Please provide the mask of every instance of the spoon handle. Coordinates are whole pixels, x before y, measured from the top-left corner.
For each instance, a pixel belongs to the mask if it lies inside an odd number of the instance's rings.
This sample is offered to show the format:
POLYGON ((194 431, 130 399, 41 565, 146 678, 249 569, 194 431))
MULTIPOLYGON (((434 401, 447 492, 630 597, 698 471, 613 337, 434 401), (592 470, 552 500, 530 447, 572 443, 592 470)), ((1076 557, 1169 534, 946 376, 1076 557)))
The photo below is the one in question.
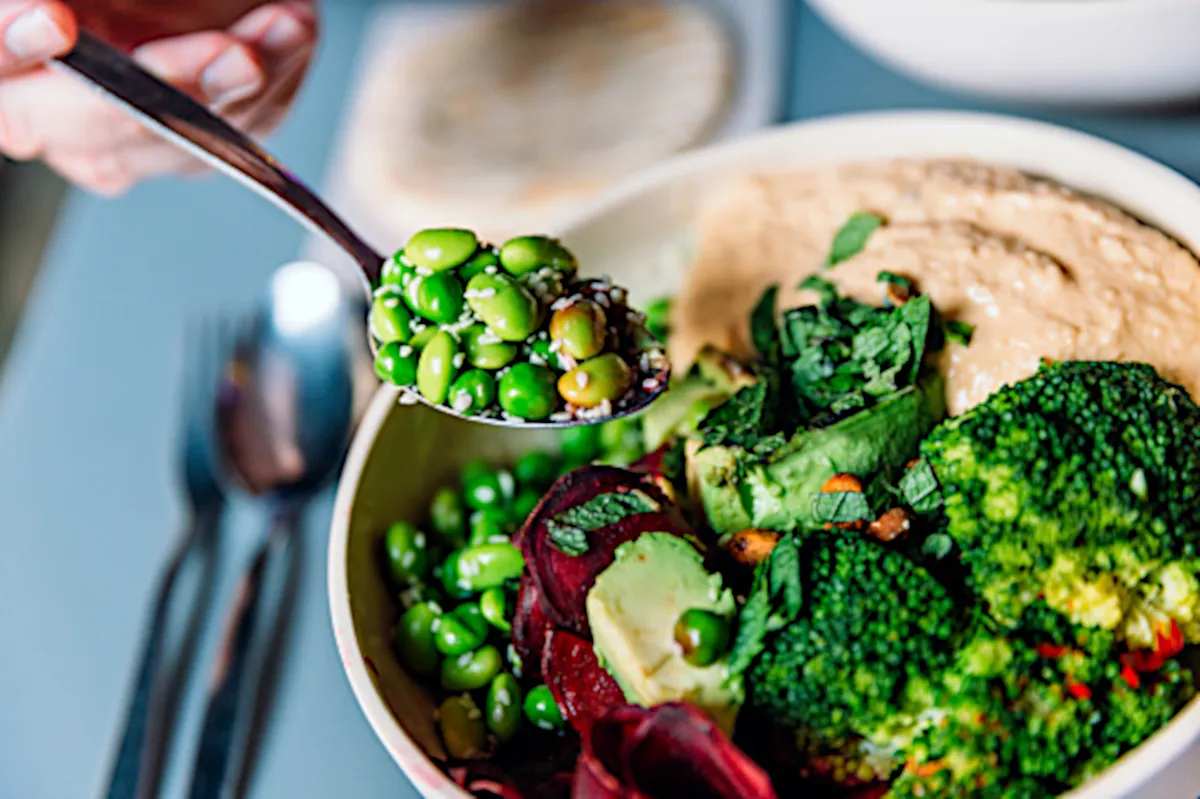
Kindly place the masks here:
POLYGON ((383 257, 364 241, 310 189, 288 172, 284 166, 247 136, 183 93, 147 72, 126 54, 84 31, 80 31, 75 49, 56 60, 58 64, 81 76, 122 106, 148 128, 212 166, 256 191, 315 232, 325 235, 357 263, 370 286, 378 285, 383 257))

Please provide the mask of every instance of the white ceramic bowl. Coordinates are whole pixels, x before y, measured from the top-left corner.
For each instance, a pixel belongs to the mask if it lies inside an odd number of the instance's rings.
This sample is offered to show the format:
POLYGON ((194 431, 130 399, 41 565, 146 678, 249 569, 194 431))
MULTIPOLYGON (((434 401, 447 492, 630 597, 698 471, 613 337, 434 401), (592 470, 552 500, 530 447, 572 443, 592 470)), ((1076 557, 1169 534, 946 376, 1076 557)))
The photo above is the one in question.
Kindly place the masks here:
POLYGON ((881 61, 911 77, 944 88, 1000 100, 1095 107, 1172 104, 1200 97, 1200 49, 1194 42, 1200 27, 1200 3, 1195 0, 808 0, 815 11, 852 42, 881 61))
MULTIPOLYGON (((677 287, 687 266, 679 251, 689 241, 695 210, 709 188, 731 174, 873 158, 911 156, 967 156, 1018 167, 1110 199, 1200 252, 1200 188, 1168 168, 1116 145, 1066 129, 1004 117, 936 112, 865 114, 790 125, 667 161, 616 188, 561 233, 589 271, 608 274, 631 289, 637 301, 677 287)), ((380 740, 424 796, 465 797, 427 758, 441 751, 432 716, 433 706, 420 687, 404 673, 388 647, 393 614, 378 563, 380 537, 390 521, 420 518, 435 488, 456 476, 459 465, 469 456, 511 456, 550 439, 537 432, 502 430, 462 422, 418 406, 399 406, 394 388, 380 388, 354 439, 337 493, 329 553, 329 595, 336 642, 353 691, 380 740)), ((1165 728, 1102 775, 1070 795, 1072 799, 1132 798, 1195 799, 1200 781, 1200 701, 1195 700, 1165 728)))

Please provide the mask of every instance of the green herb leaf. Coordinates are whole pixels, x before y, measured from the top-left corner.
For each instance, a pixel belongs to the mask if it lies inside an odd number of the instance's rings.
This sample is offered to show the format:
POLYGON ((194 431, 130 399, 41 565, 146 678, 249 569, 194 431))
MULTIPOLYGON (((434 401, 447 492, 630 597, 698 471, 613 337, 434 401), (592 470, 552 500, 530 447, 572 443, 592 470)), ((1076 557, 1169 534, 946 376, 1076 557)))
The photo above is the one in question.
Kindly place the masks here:
POLYGON ((588 552, 587 533, 615 524, 632 515, 657 511, 661 509, 660 504, 642 491, 635 489, 623 492, 611 492, 598 495, 584 503, 564 511, 546 522, 549 541, 554 548, 568 556, 577 557, 588 552))
POLYGON ((764 291, 753 310, 750 319, 751 336, 756 349, 764 360, 772 361, 778 356, 779 344, 776 317, 776 310, 778 290, 778 285, 771 285, 764 291))
POLYGON ((766 380, 761 380, 742 388, 729 400, 710 411, 700 425, 699 430, 705 445, 736 446, 746 449, 752 449, 767 432, 768 415, 767 411, 768 385, 766 380))
POLYGON ((836 288, 832 282, 817 275, 813 274, 805 278, 798 284, 797 288, 801 290, 806 290, 818 292, 820 296, 818 302, 819 306, 826 306, 835 303, 837 299, 837 292, 836 288))
POLYGON ((967 347, 970 343, 975 329, 973 325, 956 320, 949 320, 944 323, 945 338, 949 341, 953 341, 967 347))
POLYGON ((938 482, 929 463, 922 458, 905 471, 899 482, 899 489, 905 503, 917 513, 924 514, 937 510, 943 504, 938 482))
POLYGON ((929 556, 939 560, 943 559, 949 554, 953 547, 953 540, 947 533, 933 533, 923 542, 921 550, 923 555, 929 556))
POLYGON ((867 212, 860 212, 852 215, 836 233, 826 260, 826 267, 833 266, 854 256, 866 246, 867 242, 876 229, 881 226, 884 220, 878 215, 867 212))
POLYGON ((738 628, 728 656, 729 677, 734 685, 740 686, 740 677, 762 650, 768 634, 785 626, 798 616, 803 604, 803 588, 800 576, 800 553, 797 539, 790 533, 780 540, 765 561, 758 566, 746 601, 739 615, 738 628))
POLYGON ((866 498, 862 492, 841 492, 819 493, 813 496, 813 515, 818 522, 825 523, 840 523, 862 521, 874 518, 866 498))
POLYGON ((914 283, 910 278, 888 271, 881 271, 877 276, 877 282, 886 283, 898 286, 911 291, 914 287, 914 283))

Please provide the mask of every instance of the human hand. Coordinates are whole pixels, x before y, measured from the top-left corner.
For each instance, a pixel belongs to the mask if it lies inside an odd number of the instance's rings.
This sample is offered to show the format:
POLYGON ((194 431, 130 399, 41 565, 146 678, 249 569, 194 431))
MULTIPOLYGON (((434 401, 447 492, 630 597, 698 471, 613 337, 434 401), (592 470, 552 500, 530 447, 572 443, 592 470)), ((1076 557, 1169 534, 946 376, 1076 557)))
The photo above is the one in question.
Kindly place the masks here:
POLYGON ((119 194, 142 179, 166 173, 193 171, 199 166, 195 159, 149 131, 74 76, 47 69, 42 62, 69 51, 81 26, 126 51, 151 72, 184 91, 250 135, 260 136, 272 130, 281 120, 299 88, 316 44, 317 27, 313 0, 285 0, 263 4, 263 0, 216 0, 204 3, 181 3, 169 0, 0 0, 0 152, 16 160, 42 159, 63 177, 89 190, 106 195, 119 194))

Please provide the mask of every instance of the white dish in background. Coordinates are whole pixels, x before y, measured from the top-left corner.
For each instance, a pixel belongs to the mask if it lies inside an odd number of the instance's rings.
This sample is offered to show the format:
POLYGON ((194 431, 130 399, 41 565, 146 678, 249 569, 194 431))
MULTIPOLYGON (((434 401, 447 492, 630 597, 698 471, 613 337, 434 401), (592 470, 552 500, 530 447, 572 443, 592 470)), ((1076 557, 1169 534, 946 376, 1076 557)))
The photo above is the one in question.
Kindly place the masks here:
POLYGON ((1200 28, 1200 3, 1195 0, 809 0, 810 5, 836 30, 867 53, 908 76, 939 87, 1000 100, 1082 107, 1110 107, 1172 104, 1200 98, 1200 48, 1195 45, 1200 28))
MULTIPOLYGON (((557 230, 577 254, 586 272, 611 275, 616 282, 630 287, 636 302, 673 290, 684 279, 695 214, 707 194, 727 178, 749 172, 893 157, 962 156, 1023 169, 1109 200, 1172 235, 1193 251, 1200 251, 1200 187, 1166 167, 1115 144, 1059 127, 1006 117, 962 113, 918 112, 861 114, 793 124, 672 159, 617 186, 557 230)), ((328 557, 329 598, 336 642, 354 694, 384 746, 424 797, 466 797, 426 756, 442 748, 433 723, 433 706, 419 685, 404 673, 390 649, 391 600, 378 567, 379 539, 387 525, 396 519, 420 519, 434 490, 454 478, 467 457, 509 458, 550 439, 538 432, 484 428, 420 407, 399 407, 395 388, 385 386, 377 393, 353 441, 336 495, 328 557)), ((1172 722, 1101 775, 1062 799, 1194 799, 1200 780, 1200 696, 1184 708, 1172 722)))

